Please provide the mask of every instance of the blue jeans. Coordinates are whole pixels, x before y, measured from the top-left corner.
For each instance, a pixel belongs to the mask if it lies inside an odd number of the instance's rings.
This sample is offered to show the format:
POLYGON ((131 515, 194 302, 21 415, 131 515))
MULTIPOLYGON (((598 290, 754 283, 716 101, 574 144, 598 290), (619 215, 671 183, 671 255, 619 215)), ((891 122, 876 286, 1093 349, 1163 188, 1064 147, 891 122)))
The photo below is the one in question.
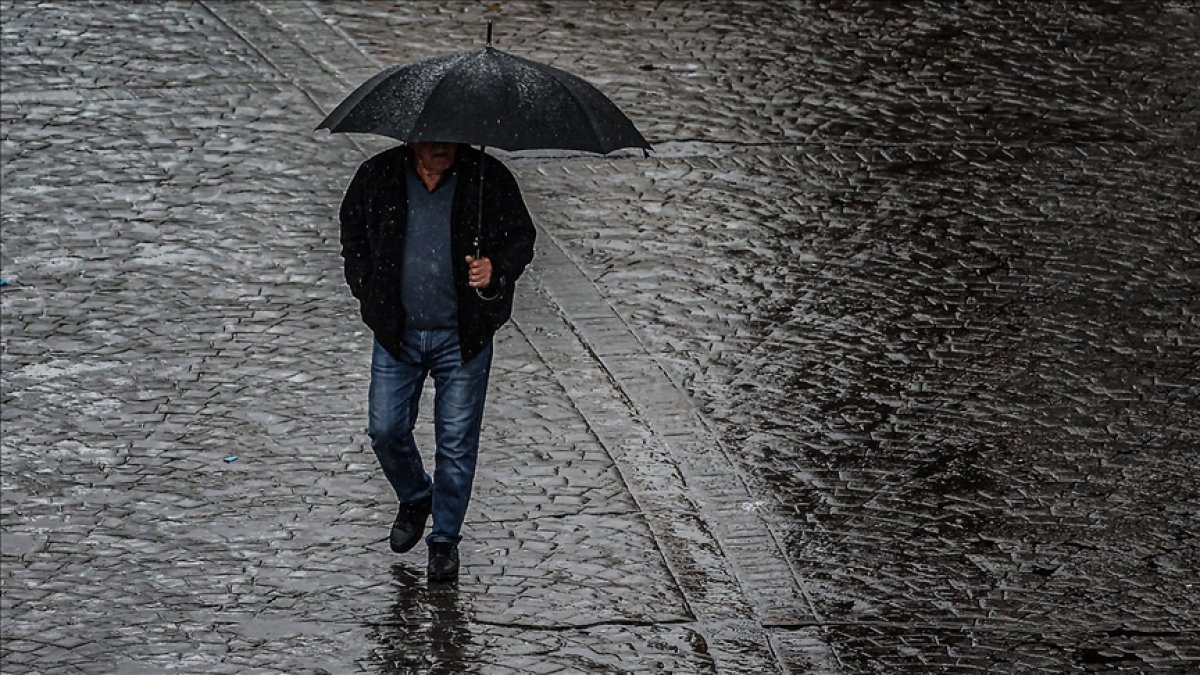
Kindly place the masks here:
POLYGON ((425 541, 458 543, 473 485, 484 405, 493 350, 491 344, 467 364, 462 364, 457 329, 439 330, 406 330, 403 336, 403 350, 397 354, 390 353, 376 341, 373 350, 369 396, 369 433, 372 445, 384 473, 401 503, 432 498, 433 527, 425 541), (413 436, 423 384, 428 374, 433 376, 435 386, 434 417, 436 446, 434 475, 432 479, 426 471, 413 436))

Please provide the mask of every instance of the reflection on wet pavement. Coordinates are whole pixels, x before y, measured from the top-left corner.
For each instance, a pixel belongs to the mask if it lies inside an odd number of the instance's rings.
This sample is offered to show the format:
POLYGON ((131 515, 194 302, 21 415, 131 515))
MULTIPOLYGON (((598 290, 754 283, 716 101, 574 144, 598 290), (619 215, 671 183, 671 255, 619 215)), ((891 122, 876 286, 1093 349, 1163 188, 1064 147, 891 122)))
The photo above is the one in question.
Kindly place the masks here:
POLYGON ((400 674, 413 672, 456 673, 476 672, 473 665, 476 661, 471 654, 471 633, 466 614, 461 607, 457 586, 453 584, 426 585, 423 570, 404 562, 392 565, 394 603, 386 617, 374 626, 379 647, 374 656, 378 659, 379 672, 400 674))

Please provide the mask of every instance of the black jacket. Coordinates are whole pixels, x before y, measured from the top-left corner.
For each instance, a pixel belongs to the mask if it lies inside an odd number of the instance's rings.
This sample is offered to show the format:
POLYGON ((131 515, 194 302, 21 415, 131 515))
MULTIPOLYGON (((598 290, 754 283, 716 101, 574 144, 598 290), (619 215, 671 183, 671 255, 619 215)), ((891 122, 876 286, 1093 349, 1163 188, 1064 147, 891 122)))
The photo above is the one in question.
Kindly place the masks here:
MULTIPOLYGON (((458 145, 456 164, 458 181, 452 207, 451 236, 454 282, 457 293, 460 346, 465 363, 486 347, 496 330, 511 317, 515 282, 532 259, 535 230, 513 175, 500 161, 466 145, 458 145), (491 260, 493 269, 492 283, 482 294, 496 299, 484 300, 468 283, 467 255, 475 255, 479 186, 479 163, 482 156, 484 182, 481 254, 491 260)), ((341 240, 346 280, 354 296, 359 300, 362 317, 384 349, 397 354, 406 318, 400 291, 407 210, 405 166, 414 159, 410 147, 398 146, 365 160, 350 183, 340 209, 341 240)))

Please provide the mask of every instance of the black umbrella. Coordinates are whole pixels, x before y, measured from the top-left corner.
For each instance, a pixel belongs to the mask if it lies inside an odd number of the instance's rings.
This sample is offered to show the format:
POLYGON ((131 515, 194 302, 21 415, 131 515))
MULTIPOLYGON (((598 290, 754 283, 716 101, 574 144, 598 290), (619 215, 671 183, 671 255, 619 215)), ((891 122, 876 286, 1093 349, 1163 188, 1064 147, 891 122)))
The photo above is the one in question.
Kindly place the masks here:
MULTIPOLYGON (((580 78, 556 68, 506 53, 491 46, 492 22, 487 23, 487 44, 483 49, 430 58, 382 70, 351 93, 317 126, 335 132, 373 133, 407 142, 420 141, 456 142, 508 150, 545 149, 572 149, 605 154, 618 149, 634 147, 648 151, 651 147, 626 116, 605 95, 580 78)), ((480 166, 480 201, 477 227, 482 228, 482 162, 480 166)), ((478 258, 480 235, 477 231, 475 243, 478 258)))
POLYGON ((574 149, 604 154, 626 147, 651 148, 629 119, 605 95, 580 78, 556 68, 509 54, 491 46, 491 25, 489 21, 487 46, 482 49, 431 58, 385 69, 357 88, 317 127, 336 132, 374 133, 406 141, 455 142, 513 150, 538 149, 574 149))

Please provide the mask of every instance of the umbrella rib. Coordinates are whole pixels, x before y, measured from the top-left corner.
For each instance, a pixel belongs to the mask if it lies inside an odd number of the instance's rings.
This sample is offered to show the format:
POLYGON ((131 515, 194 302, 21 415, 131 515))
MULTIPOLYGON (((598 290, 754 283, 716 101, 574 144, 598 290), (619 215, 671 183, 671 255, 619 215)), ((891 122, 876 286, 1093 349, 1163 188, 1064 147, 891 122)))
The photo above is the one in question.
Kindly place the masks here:
MULTIPOLYGON (((550 68, 549 72, 559 87, 566 91, 570 99, 581 112, 588 121, 589 125, 589 130, 595 142, 595 147, 600 148, 604 147, 597 133, 595 119, 586 105, 583 104, 570 86, 563 82, 556 70, 550 68)), ((605 154, 603 150, 596 150, 601 154, 605 154)))
POLYGON ((330 112, 316 129, 326 128, 331 131, 350 115, 361 101, 371 94, 375 88, 404 66, 395 66, 385 69, 378 73, 362 84, 357 89, 330 112))
MULTIPOLYGON (((471 56, 479 52, 471 52, 460 54, 451 64, 447 66, 435 84, 430 90, 423 103, 420 111, 413 119, 412 125, 409 131, 410 137, 415 129, 419 128, 428 109, 430 102, 434 100, 437 92, 446 82, 447 78, 455 71, 468 56, 471 56)), ((425 139, 428 140, 446 140, 444 139, 425 139)))

